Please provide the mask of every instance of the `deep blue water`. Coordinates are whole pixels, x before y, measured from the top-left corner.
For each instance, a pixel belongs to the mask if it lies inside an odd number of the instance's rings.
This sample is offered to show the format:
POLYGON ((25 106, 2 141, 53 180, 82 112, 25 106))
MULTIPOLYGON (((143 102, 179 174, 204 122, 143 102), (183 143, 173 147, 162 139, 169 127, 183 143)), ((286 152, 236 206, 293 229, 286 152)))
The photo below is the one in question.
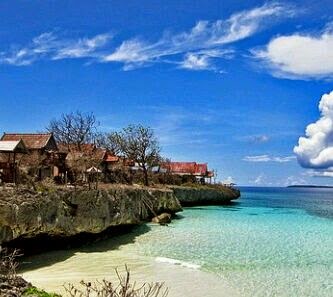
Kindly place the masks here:
POLYGON ((310 214, 331 219, 333 219, 333 188, 284 188, 262 187, 240 187, 242 194, 242 198, 236 204, 242 207, 258 207, 281 208, 295 208, 304 210, 310 214))

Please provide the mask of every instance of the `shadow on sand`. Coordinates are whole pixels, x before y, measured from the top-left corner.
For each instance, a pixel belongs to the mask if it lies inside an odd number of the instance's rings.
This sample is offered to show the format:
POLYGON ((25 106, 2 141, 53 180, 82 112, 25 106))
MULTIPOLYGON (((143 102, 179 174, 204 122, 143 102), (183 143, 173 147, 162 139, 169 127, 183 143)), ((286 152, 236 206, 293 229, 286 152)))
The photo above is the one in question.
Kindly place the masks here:
POLYGON ((112 227, 97 235, 84 233, 68 238, 64 238, 44 236, 39 236, 36 238, 28 240, 21 240, 21 243, 24 247, 25 253, 31 256, 25 256, 20 259, 19 273, 23 273, 28 270, 32 270, 52 265, 52 264, 64 261, 77 253, 101 253, 110 250, 115 250, 124 245, 135 242, 136 237, 150 231, 151 228, 145 224, 138 226, 112 227))

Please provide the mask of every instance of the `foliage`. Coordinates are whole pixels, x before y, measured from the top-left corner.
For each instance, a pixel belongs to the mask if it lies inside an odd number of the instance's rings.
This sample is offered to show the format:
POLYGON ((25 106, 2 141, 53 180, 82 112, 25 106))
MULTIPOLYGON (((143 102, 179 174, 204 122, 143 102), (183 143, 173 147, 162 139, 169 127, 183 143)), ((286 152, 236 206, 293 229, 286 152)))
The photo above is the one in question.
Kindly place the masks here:
POLYGON ((118 279, 117 285, 109 281, 104 280, 100 282, 91 283, 82 281, 80 284, 80 289, 71 284, 66 286, 65 289, 67 293, 70 297, 125 297, 166 297, 168 294, 168 289, 164 287, 164 283, 145 283, 139 287, 135 282, 131 284, 130 276, 130 272, 125 265, 126 271, 125 275, 120 275, 116 268, 116 272, 118 279))
POLYGON ((55 181, 51 178, 46 178, 41 181, 35 183, 34 185, 35 189, 37 192, 46 193, 51 193, 56 191, 57 187, 55 181))
POLYGON ((180 175, 172 174, 167 172, 165 173, 157 173, 153 175, 153 181, 155 184, 174 185, 178 185, 178 186, 186 184, 196 185, 197 183, 195 176, 187 175, 180 175))
POLYGON ((35 287, 31 287, 31 288, 26 289, 23 294, 23 296, 40 297, 61 297, 61 295, 57 295, 59 294, 45 292, 44 290, 41 290, 35 287))
POLYGON ((124 157, 137 163, 140 168, 143 172, 144 176, 144 185, 149 186, 148 169, 154 166, 159 164, 161 159, 160 154, 160 147, 152 129, 141 125, 131 125, 118 132, 114 132, 108 135, 108 141, 114 146, 114 150, 120 153, 124 157))

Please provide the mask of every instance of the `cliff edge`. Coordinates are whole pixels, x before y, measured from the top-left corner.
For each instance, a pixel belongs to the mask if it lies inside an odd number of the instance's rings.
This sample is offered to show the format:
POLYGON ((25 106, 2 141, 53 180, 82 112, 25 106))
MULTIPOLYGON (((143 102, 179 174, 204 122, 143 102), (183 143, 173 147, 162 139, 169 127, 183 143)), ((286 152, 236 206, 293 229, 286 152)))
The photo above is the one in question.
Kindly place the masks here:
POLYGON ((238 199, 240 196, 240 191, 234 188, 217 185, 198 185, 194 186, 173 186, 167 187, 172 190, 182 206, 217 205, 223 205, 228 204, 232 201, 238 199))
POLYGON ((129 186, 117 186, 101 190, 59 190, 49 193, 39 193, 24 191, 4 190, 0 191, 0 244, 11 241, 18 238, 33 238, 41 234, 45 234, 49 236, 69 237, 82 233, 100 233, 112 226, 134 225, 139 224, 150 219, 157 214, 167 212, 172 214, 181 211, 181 206, 171 189, 154 189, 129 186))

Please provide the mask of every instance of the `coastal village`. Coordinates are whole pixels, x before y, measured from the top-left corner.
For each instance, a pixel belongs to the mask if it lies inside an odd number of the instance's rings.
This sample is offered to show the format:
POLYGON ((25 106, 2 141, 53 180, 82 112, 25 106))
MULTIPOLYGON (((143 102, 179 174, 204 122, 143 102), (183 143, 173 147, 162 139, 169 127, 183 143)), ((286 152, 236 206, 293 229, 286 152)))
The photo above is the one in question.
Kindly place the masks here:
MULTIPOLYGON (((130 174, 135 174, 140 168, 134 161, 115 154, 106 148, 100 147, 92 143, 85 143, 80 145, 60 143, 56 141, 52 133, 10 133, 4 132, 0 140, 0 182, 8 184, 18 184, 23 183, 26 178, 33 178, 39 181, 47 179, 51 179, 60 184, 69 184, 74 182, 75 171, 79 171, 79 176, 76 181, 83 183, 93 178, 97 178, 103 182, 118 182, 112 176, 121 171, 130 174)), ((167 161, 150 168, 151 174, 168 174, 190 179, 199 183, 211 183, 215 173, 209 169, 207 163, 187 162, 179 162, 167 161)))
MULTIPOLYGON (((57 248, 67 249, 72 245, 79 245, 97 241, 103 238, 131 231, 133 227, 148 222, 165 226, 186 206, 227 204, 240 197, 240 192, 233 188, 213 183, 214 172, 208 169, 208 163, 188 162, 175 162, 161 157, 159 145, 152 129, 138 125, 132 125, 115 134, 100 135, 96 133, 92 139, 88 132, 93 126, 87 117, 77 113, 82 133, 73 141, 61 142, 61 132, 56 136, 53 132, 37 133, 3 133, 0 142, 0 216, 0 296, 13 297, 29 296, 33 297, 46 296, 61 296, 47 293, 35 287, 16 273, 17 261, 17 250, 26 255, 39 253, 57 248)), ((144 290, 156 290, 156 297, 163 286, 153 283, 151 287, 143 286, 144 290)), ((67 289, 71 296, 77 296, 78 290, 72 286, 67 289)), ((74 135, 77 129, 71 129, 70 136, 74 135)), ((107 293, 112 287, 108 286, 107 293)))

